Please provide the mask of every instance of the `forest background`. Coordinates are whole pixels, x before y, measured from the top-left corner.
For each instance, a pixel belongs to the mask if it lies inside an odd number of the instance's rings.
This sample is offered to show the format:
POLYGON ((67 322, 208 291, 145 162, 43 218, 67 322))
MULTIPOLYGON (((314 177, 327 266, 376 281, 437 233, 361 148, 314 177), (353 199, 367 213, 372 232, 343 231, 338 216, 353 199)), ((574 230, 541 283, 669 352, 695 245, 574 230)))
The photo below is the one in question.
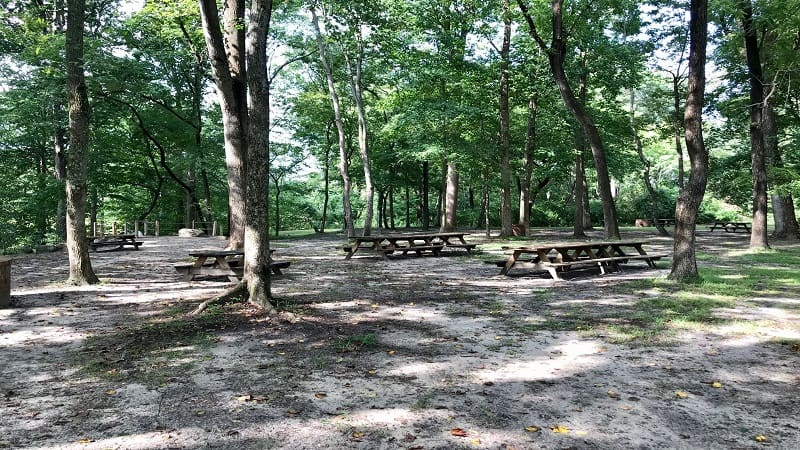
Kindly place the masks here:
MULTIPOLYGON (((576 232, 602 223, 603 209, 588 140, 564 105, 551 75, 546 52, 530 35, 522 12, 510 1, 376 0, 368 1, 280 1, 273 4, 268 50, 272 116, 270 155, 270 226, 274 234, 291 229, 340 230, 347 227, 344 203, 352 202, 352 224, 362 228, 437 227, 449 220, 466 227, 498 227, 508 235, 512 226, 575 226, 576 232), (447 217, 448 189, 454 202, 453 217, 447 217)), ((197 2, 152 0, 134 8, 129 2, 102 0, 86 2, 85 67, 91 109, 87 223, 159 223, 162 235, 184 227, 210 228, 214 221, 227 228, 228 198, 222 124, 197 2)), ((565 71, 579 101, 592 116, 603 140, 619 224, 632 224, 638 218, 674 218, 676 197, 688 176, 682 119, 688 61, 688 11, 685 2, 566 1, 563 16, 567 39, 565 71)), ((767 176, 777 235, 797 235, 796 220, 783 215, 800 189, 799 103, 797 87, 800 5, 792 1, 719 1, 709 3, 710 45, 704 130, 710 155, 709 186, 698 221, 743 219, 752 214, 753 196, 750 124, 751 86, 743 23, 749 6, 762 74, 767 176)), ((0 12, 0 175, 0 251, 11 253, 65 240, 64 154, 69 151, 64 63, 65 1, 5 1, 0 12)), ((551 11, 549 2, 531 2, 531 18, 549 41, 551 11)))

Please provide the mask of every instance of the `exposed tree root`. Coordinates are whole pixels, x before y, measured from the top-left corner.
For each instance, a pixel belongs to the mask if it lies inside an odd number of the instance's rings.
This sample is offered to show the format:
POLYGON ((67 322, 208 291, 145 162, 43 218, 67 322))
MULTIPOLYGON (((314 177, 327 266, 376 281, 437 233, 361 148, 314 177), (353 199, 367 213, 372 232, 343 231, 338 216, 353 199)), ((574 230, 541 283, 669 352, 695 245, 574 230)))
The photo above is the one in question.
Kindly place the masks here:
POLYGON ((195 316, 201 313, 211 305, 214 304, 222 304, 239 302, 244 301, 247 297, 247 291, 245 283, 241 282, 222 293, 218 296, 209 299, 201 303, 196 309, 189 313, 190 316, 195 316))

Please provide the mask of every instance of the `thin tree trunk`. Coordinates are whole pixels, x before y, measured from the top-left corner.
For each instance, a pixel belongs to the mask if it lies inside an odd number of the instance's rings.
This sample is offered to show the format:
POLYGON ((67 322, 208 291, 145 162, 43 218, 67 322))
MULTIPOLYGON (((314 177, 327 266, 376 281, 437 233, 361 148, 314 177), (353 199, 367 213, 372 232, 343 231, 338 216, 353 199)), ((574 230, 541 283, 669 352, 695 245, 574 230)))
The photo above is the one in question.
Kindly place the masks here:
POLYGON ((373 220, 374 194, 374 190, 371 170, 370 155, 368 137, 368 126, 362 93, 363 73, 362 75, 363 55, 363 45, 361 33, 358 30, 356 37, 358 44, 356 63, 354 69, 346 52, 344 52, 346 64, 350 73, 350 84, 357 112, 359 153, 363 165, 364 177, 364 194, 365 206, 363 236, 367 236, 371 234, 371 229, 373 220))
POLYGON ((519 223, 525 236, 529 236, 530 226, 531 185, 534 157, 536 149, 536 123, 538 111, 538 98, 537 94, 532 94, 529 99, 528 112, 528 117, 524 155, 524 174, 521 179, 520 200, 519 223))
POLYGON ((523 0, 516 0, 529 26, 530 34, 543 50, 547 52, 552 74, 565 105, 580 125, 592 151, 597 177, 599 191, 603 206, 605 237, 611 239, 620 239, 616 208, 610 185, 610 180, 604 147, 598 130, 592 118, 577 100, 567 78, 564 67, 565 58, 567 54, 566 35, 563 28, 563 0, 552 0, 552 39, 549 47, 541 38, 538 33, 535 24, 523 0))
POLYGON ((675 142, 675 148, 678 158, 678 184, 679 190, 683 190, 685 183, 685 176, 683 150, 681 143, 682 128, 681 113, 681 105, 680 86, 681 78, 677 73, 673 75, 673 123, 675 142))
MULTIPOLYGON (((575 180, 573 193, 574 211, 573 237, 580 238, 585 238, 584 225, 585 206, 583 203, 586 197, 585 194, 586 189, 583 153, 582 148, 579 148, 575 157, 575 180)), ((576 144, 579 139, 578 135, 581 133, 576 133, 576 144)))
POLYGON ((349 162, 346 137, 341 110, 339 97, 336 90, 331 66, 328 59, 326 47, 319 25, 319 20, 315 8, 311 8, 312 18, 312 22, 315 31, 320 60, 325 73, 328 87, 328 91, 331 98, 334 115, 334 119, 338 134, 338 141, 340 157, 339 166, 339 171, 343 181, 343 192, 342 196, 344 221, 344 229, 348 237, 355 237, 355 229, 352 215, 351 196, 352 186, 349 174, 349 162))
POLYGON ((695 252, 695 234, 697 215, 706 190, 708 165, 708 153, 703 141, 702 118, 703 99, 705 88, 705 70, 707 39, 707 0, 690 0, 690 35, 689 68, 687 87, 687 98, 684 116, 685 136, 687 152, 689 156, 691 169, 686 187, 681 191, 677 202, 675 216, 676 220, 672 268, 668 278, 680 282, 693 282, 699 278, 695 252))
POLYGON ((424 230, 429 230, 430 226, 429 192, 430 188, 429 186, 430 178, 430 166, 429 161, 423 161, 422 198, 421 212, 422 214, 422 226, 424 230))
MULTIPOLYGON (((791 195, 783 195, 774 193, 772 196, 772 201, 774 221, 774 226, 773 237, 779 239, 800 239, 800 228, 798 224, 794 208, 794 202, 791 195)), ((778 133, 776 119, 774 110, 769 102, 765 102, 762 119, 763 127, 765 151, 768 156, 771 159, 773 168, 783 168, 784 164, 777 138, 778 133)))
POLYGON ((491 233, 490 218, 490 206, 489 189, 488 176, 486 173, 483 178, 483 183, 481 199, 481 208, 482 212, 481 214, 484 220, 485 234, 486 237, 490 237, 491 233))
MULTIPOLYGON (((55 179, 58 184, 63 186, 66 178, 66 155, 65 130, 56 124, 54 130, 53 140, 54 158, 54 167, 53 174, 55 179)), ((66 191, 62 191, 59 195, 57 206, 55 222, 56 235, 63 241, 66 241, 67 226, 66 225, 66 200, 63 194, 66 191)), ((63 106, 58 102, 54 107, 56 116, 59 116, 63 106)))
POLYGON ((664 227, 658 220, 658 202, 657 195, 650 178, 650 164, 643 152, 643 146, 640 138, 638 132, 635 119, 635 90, 632 89, 630 93, 630 126, 634 138, 634 142, 639 158, 642 163, 643 169, 642 175, 645 186, 651 200, 651 218, 652 222, 656 227, 660 235, 665 236, 670 236, 664 227))
POLYGON ((66 176, 66 211, 67 247, 69 259, 69 284, 77 285, 94 284, 99 281, 92 268, 86 236, 85 216, 86 212, 89 140, 89 105, 84 73, 84 26, 85 0, 68 0, 66 48, 65 52, 69 114, 70 148, 66 158, 67 171, 66 176))
POLYGON ((511 199, 510 162, 511 144, 510 135, 509 78, 511 26, 510 5, 510 0, 502 0, 503 14, 503 41, 501 49, 499 106, 500 126, 500 143, 501 161, 500 165, 501 177, 501 224, 500 237, 513 236, 511 199))
POLYGON ((764 100, 764 94, 763 77, 758 40, 754 27, 752 6, 750 0, 744 0, 739 2, 742 12, 742 25, 744 32, 747 65, 749 73, 750 95, 749 116, 750 120, 751 156, 753 184, 753 211, 750 249, 760 249, 769 248, 767 228, 767 180, 765 158, 764 137, 762 127, 762 111, 764 100))
POLYGON ((324 157, 325 158, 324 165, 324 182, 323 205, 321 223, 319 232, 324 233, 326 228, 328 209, 330 197, 330 148, 331 146, 330 129, 331 122, 326 131, 326 141, 324 157))
POLYGON ((411 218, 410 213, 411 215, 410 196, 410 189, 407 184, 405 187, 405 228, 407 229, 411 227, 411 218))
POLYGON ((458 186, 459 176, 454 162, 450 161, 447 164, 446 188, 444 195, 444 212, 440 229, 441 232, 449 232, 457 230, 457 212, 458 186))

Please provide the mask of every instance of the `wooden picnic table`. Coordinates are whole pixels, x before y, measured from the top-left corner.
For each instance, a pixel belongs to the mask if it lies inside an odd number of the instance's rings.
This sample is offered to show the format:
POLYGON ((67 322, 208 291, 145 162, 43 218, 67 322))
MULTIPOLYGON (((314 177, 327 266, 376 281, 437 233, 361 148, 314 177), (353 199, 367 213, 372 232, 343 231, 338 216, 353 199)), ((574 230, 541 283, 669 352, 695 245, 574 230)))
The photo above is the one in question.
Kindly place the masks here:
POLYGON ((752 224, 749 222, 743 222, 721 221, 715 221, 710 227, 710 232, 712 232, 716 229, 723 229, 727 232, 735 233, 739 230, 742 230, 747 233, 751 232, 750 225, 752 224))
POLYGON ((467 243, 463 236, 470 234, 463 232, 434 232, 430 233, 423 233, 391 234, 351 237, 349 245, 342 247, 346 253, 345 259, 349 259, 359 252, 365 252, 385 258, 396 251, 406 255, 411 252, 419 256, 430 251, 434 256, 439 256, 442 250, 446 248, 451 249, 461 248, 469 252, 476 248, 476 244, 467 243))
POLYGON ((138 250, 139 246, 143 244, 142 240, 137 242, 135 234, 117 234, 113 235, 93 236, 87 237, 87 239, 90 250, 97 251, 101 248, 112 247, 109 251, 114 250, 121 250, 127 247, 132 247, 136 250, 138 250))
POLYGON ((534 246, 513 248, 511 253, 500 271, 500 275, 508 275, 510 270, 515 267, 524 268, 535 271, 546 271, 556 280, 560 279, 558 272, 565 272, 574 267, 587 266, 598 266, 603 275, 608 269, 619 270, 619 264, 626 263, 631 260, 643 260, 652 268, 656 267, 655 261, 669 255, 665 254, 648 254, 643 247, 648 241, 634 240, 626 241, 613 241, 570 243, 554 243, 538 244, 534 246), (524 255, 530 255, 531 259, 520 259, 524 255))
POLYGON ((672 218, 660 218, 662 219, 657 219, 657 222, 663 226, 675 226, 676 224, 676 219, 672 218))
MULTIPOLYGON (((177 264, 174 266, 177 271, 182 274, 184 281, 191 281, 197 278, 206 277, 226 277, 233 282, 238 282, 241 278, 243 274, 243 264, 242 259, 245 253, 241 250, 198 250, 189 252, 189 255, 196 259, 190 264, 177 264)), ((290 261, 277 261, 270 259, 270 266, 272 273, 279 275, 283 273, 280 269, 290 267, 290 261)), ((275 251, 271 248, 270 252, 271 254, 275 251)))

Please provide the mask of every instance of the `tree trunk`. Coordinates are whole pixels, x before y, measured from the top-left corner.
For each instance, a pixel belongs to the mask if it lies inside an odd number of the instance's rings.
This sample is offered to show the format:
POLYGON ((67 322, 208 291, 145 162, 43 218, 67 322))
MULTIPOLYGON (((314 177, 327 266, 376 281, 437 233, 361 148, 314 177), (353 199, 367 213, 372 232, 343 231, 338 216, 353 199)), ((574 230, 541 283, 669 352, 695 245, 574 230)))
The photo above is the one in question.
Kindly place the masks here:
POLYGON ((742 20, 750 85, 750 101, 749 108, 751 147, 751 155, 753 186, 753 213, 750 249, 764 249, 769 248, 767 226, 767 180, 765 156, 764 137, 762 127, 762 113, 764 101, 764 94, 763 77, 758 40, 753 22, 753 12, 750 0, 744 0, 739 3, 742 11, 742 20))
POLYGON ((440 229, 441 232, 449 232, 457 230, 457 212, 458 186, 459 176, 454 162, 450 161, 447 164, 446 188, 444 195, 444 212, 442 216, 442 221, 440 229))
POLYGON ((411 227, 411 218, 410 213, 411 215, 410 196, 410 189, 407 184, 405 187, 405 228, 408 229, 411 227))
POLYGON ((510 4, 509 0, 502 0, 503 14, 503 41, 500 53, 501 58, 500 71, 499 114, 500 118, 501 186, 502 191, 501 200, 501 224, 500 237, 508 237, 513 235, 511 199, 510 164, 511 143, 510 134, 509 87, 509 70, 511 27, 510 4))
POLYGON ((530 226, 531 186, 534 157, 536 146, 536 123, 538 111, 538 95, 532 94, 529 99, 527 128, 524 155, 524 174, 521 179, 519 219, 519 223, 525 236, 529 236, 530 226))
POLYGON ((639 158, 642 163, 643 169, 642 175, 645 186, 651 200, 651 221, 656 227, 660 235, 665 236, 670 236, 664 227, 658 220, 658 199, 650 178, 650 163, 644 154, 641 140, 638 134, 635 118, 635 90, 632 89, 630 95, 630 125, 634 140, 634 142, 639 158))
POLYGON ((363 104, 362 89, 363 77, 362 73, 363 45, 361 36, 359 30, 356 37, 358 44, 356 66, 354 70, 350 60, 346 52, 344 53, 346 64, 350 73, 350 84, 356 108, 358 120, 358 140, 360 157, 362 161, 364 174, 364 191, 363 195, 365 204, 363 235, 368 237, 371 233, 374 211, 374 190, 371 171, 368 137, 368 128, 364 103, 363 104))
POLYGON ((89 108, 87 88, 84 73, 84 26, 85 0, 68 0, 66 47, 65 59, 66 67, 69 115, 70 145, 66 160, 67 169, 66 178, 66 211, 67 247, 69 259, 69 284, 77 285, 94 284, 99 281, 92 268, 86 236, 85 216, 86 212, 88 159, 89 119, 89 108))
POLYGON ((338 134, 338 141, 340 157, 339 166, 339 171, 343 181, 343 196, 342 201, 344 220, 344 229, 348 237, 355 237, 355 231, 352 214, 351 199, 352 184, 349 174, 349 161, 347 149, 347 144, 339 98, 335 86, 332 69, 328 59, 326 47, 319 25, 319 20, 315 9, 311 7, 312 19, 312 23, 315 31, 320 61, 326 76, 329 94, 331 98, 334 115, 334 120, 338 134))
POLYGON ((529 13, 527 6, 520 0, 516 0, 528 23, 530 34, 543 50, 547 52, 552 74, 566 108, 570 111, 580 125, 592 151, 598 182, 598 188, 603 206, 605 237, 611 239, 620 239, 616 208, 610 185, 610 180, 604 147, 598 130, 592 118, 578 101, 569 83, 564 67, 565 58, 567 54, 566 37, 563 27, 563 0, 552 0, 552 39, 549 48, 536 31, 535 23, 529 13))
POLYGON ((702 118, 703 99, 705 87, 705 71, 707 36, 707 0, 690 0, 690 35, 689 68, 687 87, 687 98, 684 119, 686 147, 689 156, 691 169, 686 187, 681 191, 677 202, 675 216, 676 220, 672 268, 668 278, 680 282, 693 282, 699 278, 695 252, 695 234, 697 215, 706 190, 708 165, 708 153, 703 141, 702 118))
MULTIPOLYGON (((580 238, 585 238, 584 225, 584 221, 585 207, 584 202, 586 197, 585 194, 586 189, 584 164, 582 147, 581 149, 579 145, 575 160, 575 179, 573 196, 574 206, 574 214, 573 237, 580 238)), ((579 133, 576 134, 576 143, 580 140, 579 133)))
POLYGON ((482 192, 481 199, 481 203, 482 215, 484 222, 485 231, 485 235, 487 238, 491 236, 490 215, 490 205, 489 190, 488 175, 484 175, 482 192))
POLYGON ((199 0, 203 29, 221 109, 227 172, 229 216, 229 236, 228 249, 241 249, 244 245, 246 171, 245 162, 247 145, 246 141, 247 121, 246 89, 244 85, 245 73, 241 53, 244 49, 244 31, 240 26, 243 20, 243 5, 236 0, 225 0, 225 37, 222 32, 216 0, 199 0))
POLYGON ((430 189, 429 184, 430 172, 429 161, 423 161, 422 198, 421 212, 422 216, 422 226, 424 230, 429 230, 430 226, 429 192, 430 189))
MULTIPOLYGON (((800 239, 800 230, 795 213, 792 195, 773 194, 772 199, 774 222, 774 226, 773 237, 779 239, 800 239)), ((780 169, 784 167, 781 149, 778 145, 778 135, 776 119, 774 110, 769 102, 765 102, 762 119, 763 127, 765 151, 771 161, 772 167, 780 169)), ((772 181, 774 187, 775 181, 772 181)))
POLYGON ((681 78, 677 71, 672 75, 673 81, 673 123, 675 142, 675 148, 678 158, 678 184, 679 190, 683 190, 685 183, 685 176, 683 151, 681 143, 682 126, 681 115, 681 105, 680 86, 681 78))
MULTIPOLYGON (((62 127, 55 124, 53 139, 54 159, 54 177, 57 183, 63 186, 66 176, 66 154, 65 131, 62 127)), ((62 191, 59 195, 56 212, 55 225, 56 234, 61 241, 66 241, 67 232, 66 219, 66 200, 62 191)), ((63 107, 61 104, 55 104, 56 114, 58 116, 63 107)))
POLYGON ((267 40, 270 23, 272 7, 272 0, 253 0, 247 29, 246 50, 246 58, 249 74, 247 78, 247 87, 249 91, 250 105, 248 113, 246 175, 246 224, 244 236, 244 274, 243 281, 247 287, 249 302, 268 311, 275 311, 270 301, 271 278, 269 239, 269 163, 270 159, 269 136, 270 124, 269 101, 269 91, 266 56, 267 40))
POLYGON ((324 233, 326 228, 328 208, 330 197, 330 148, 331 144, 330 133, 330 126, 329 126, 326 133, 326 142, 324 158, 324 180, 323 207, 320 228, 319 232, 324 233))

